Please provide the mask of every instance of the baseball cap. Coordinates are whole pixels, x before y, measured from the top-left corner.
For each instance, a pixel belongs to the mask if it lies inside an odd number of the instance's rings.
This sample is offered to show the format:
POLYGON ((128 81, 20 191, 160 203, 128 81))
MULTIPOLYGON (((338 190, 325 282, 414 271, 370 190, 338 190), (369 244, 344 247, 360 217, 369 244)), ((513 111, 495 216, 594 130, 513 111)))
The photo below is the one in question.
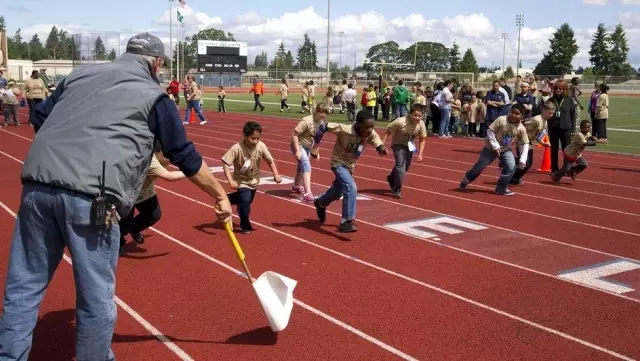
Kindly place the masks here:
POLYGON ((165 57, 164 49, 164 45, 161 40, 157 37, 147 32, 138 34, 130 38, 127 44, 126 51, 128 53, 157 57, 165 57))

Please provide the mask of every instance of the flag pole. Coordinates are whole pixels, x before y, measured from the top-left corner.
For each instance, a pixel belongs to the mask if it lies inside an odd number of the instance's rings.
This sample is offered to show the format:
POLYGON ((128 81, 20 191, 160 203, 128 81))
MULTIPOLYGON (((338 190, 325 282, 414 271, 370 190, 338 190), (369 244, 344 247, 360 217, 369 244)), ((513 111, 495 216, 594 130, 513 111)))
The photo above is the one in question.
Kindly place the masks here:
POLYGON ((170 72, 169 78, 170 80, 173 76, 173 41, 172 32, 173 28, 172 23, 173 23, 172 18, 173 20, 172 13, 172 4, 173 0, 169 0, 169 7, 170 13, 169 11, 170 23, 170 55, 169 53, 170 59, 170 72))

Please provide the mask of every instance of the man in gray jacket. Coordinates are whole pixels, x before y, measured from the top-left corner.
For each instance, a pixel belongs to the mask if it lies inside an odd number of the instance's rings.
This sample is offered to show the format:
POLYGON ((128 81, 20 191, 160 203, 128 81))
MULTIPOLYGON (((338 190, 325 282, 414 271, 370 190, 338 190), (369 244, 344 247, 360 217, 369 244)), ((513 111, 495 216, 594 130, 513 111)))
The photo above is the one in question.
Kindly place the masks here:
POLYGON ((39 307, 46 288, 63 256, 64 247, 68 247, 72 258, 76 292, 76 356, 78 361, 116 360, 110 346, 116 319, 115 281, 120 235, 118 219, 130 212, 139 194, 152 158, 153 149, 157 148, 195 184, 215 199, 219 208, 216 212, 217 219, 227 223, 231 214, 229 201, 223 188, 213 176, 192 143, 186 139, 185 131, 175 105, 159 87, 157 75, 165 57, 163 43, 155 36, 145 33, 130 38, 125 54, 112 63, 77 68, 58 85, 54 93, 38 106, 31 118, 36 134, 22 171, 23 192, 11 246, 2 317, 0 321, 0 361, 28 359, 39 307))

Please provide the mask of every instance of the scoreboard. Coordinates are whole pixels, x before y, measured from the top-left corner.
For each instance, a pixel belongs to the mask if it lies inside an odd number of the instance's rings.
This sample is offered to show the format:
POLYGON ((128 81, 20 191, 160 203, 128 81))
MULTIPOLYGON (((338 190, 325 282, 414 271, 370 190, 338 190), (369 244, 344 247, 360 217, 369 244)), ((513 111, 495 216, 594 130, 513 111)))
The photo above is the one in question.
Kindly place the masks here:
POLYGON ((198 55, 198 72, 237 72, 242 73, 246 72, 247 66, 247 57, 243 57, 236 55, 198 55))
POLYGON ((245 73, 247 70, 247 47, 246 43, 237 42, 221 41, 198 40, 197 44, 198 50, 198 62, 197 66, 199 72, 216 72, 245 73))

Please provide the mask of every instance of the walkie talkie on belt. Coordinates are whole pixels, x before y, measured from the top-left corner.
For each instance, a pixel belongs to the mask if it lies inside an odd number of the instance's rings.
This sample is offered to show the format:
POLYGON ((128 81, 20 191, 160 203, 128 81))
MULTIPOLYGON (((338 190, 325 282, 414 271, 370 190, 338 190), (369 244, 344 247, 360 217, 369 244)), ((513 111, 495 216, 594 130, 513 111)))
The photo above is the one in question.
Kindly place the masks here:
POLYGON ((92 203, 91 212, 91 224, 98 226, 105 226, 107 222, 107 213, 110 212, 111 205, 105 195, 105 173, 106 163, 107 162, 103 161, 102 168, 102 175, 100 181, 100 193, 94 199, 92 203))

